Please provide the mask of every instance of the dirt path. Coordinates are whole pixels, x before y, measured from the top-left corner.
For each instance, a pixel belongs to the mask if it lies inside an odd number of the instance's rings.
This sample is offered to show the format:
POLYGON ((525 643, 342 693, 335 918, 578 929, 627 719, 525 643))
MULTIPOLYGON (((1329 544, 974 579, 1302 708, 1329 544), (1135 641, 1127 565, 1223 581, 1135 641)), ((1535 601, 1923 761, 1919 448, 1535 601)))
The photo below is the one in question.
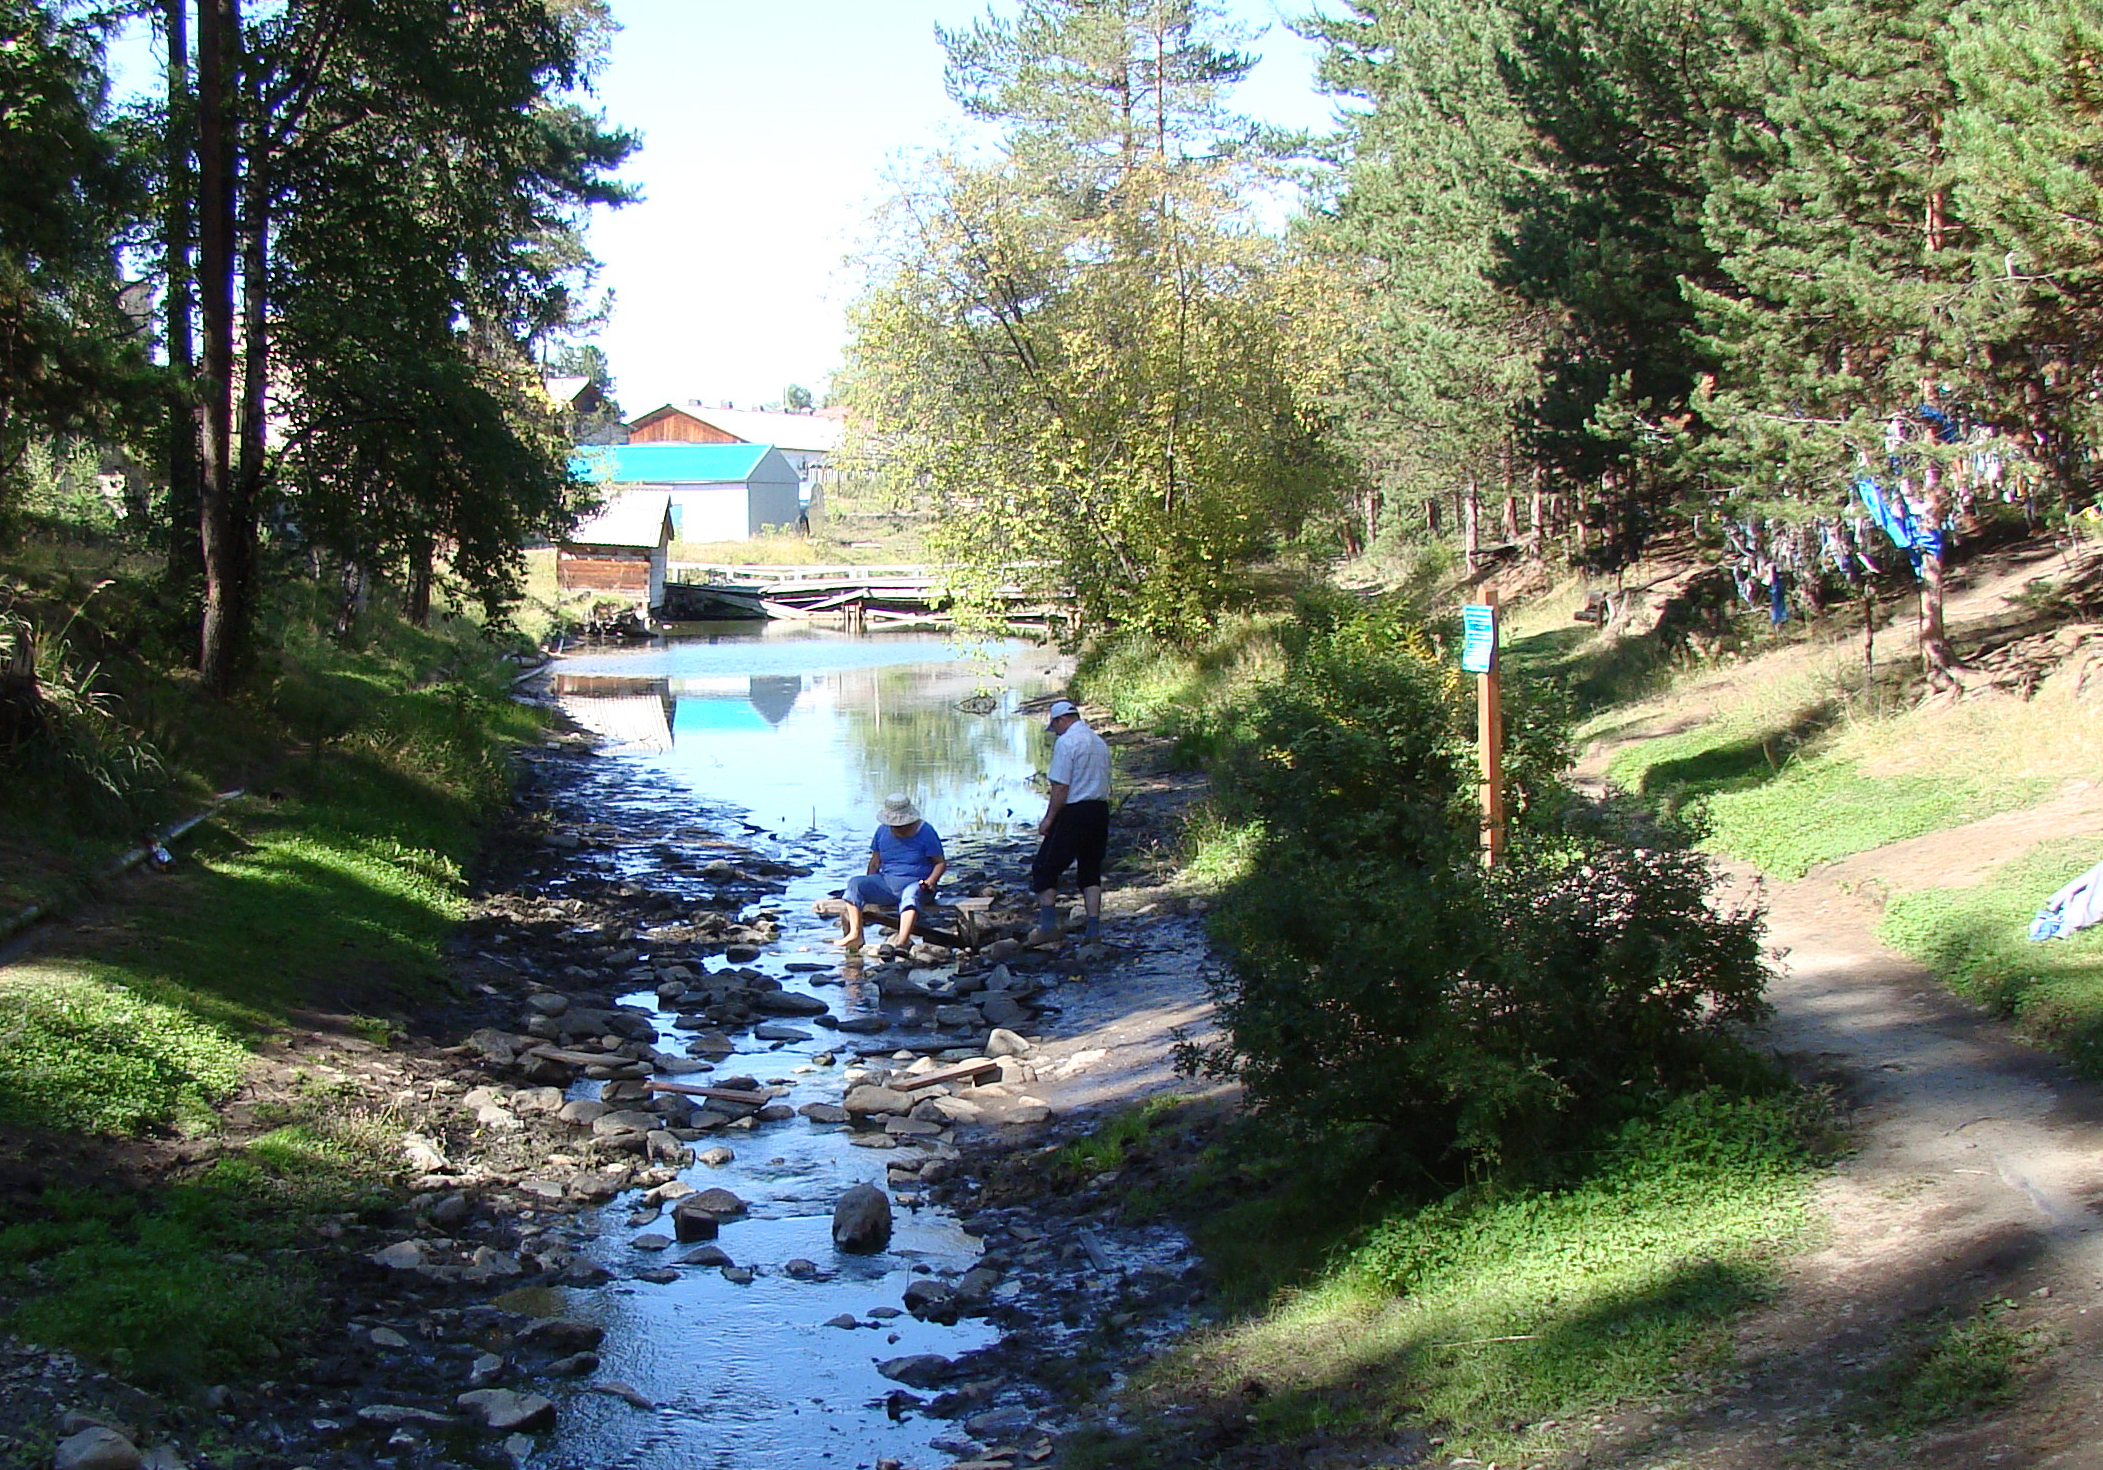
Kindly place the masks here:
MULTIPOLYGON (((1781 954, 1766 1039, 1800 1076, 1833 1087, 1850 1121, 1852 1150, 1819 1187, 1824 1242, 1790 1263, 1781 1295, 1740 1327, 1735 1385, 1718 1397, 1627 1418, 1589 1458, 1633 1470, 1830 1465, 2103 1467, 2103 1092, 1949 991, 1936 976, 1877 942, 1878 902, 1893 890, 1975 885, 2046 839, 2103 835, 2103 784, 2073 780, 2036 806, 1856 854, 1793 883, 1767 884, 1771 942, 1781 954), (1934 1342, 1988 1321, 2001 1343, 2016 1342, 2019 1393, 2006 1407, 1953 1418, 1947 1430, 1899 1434, 1893 1408, 1934 1342)), ((1957 637, 2017 615, 2031 578, 2086 573, 2095 556, 2019 553, 1974 569, 1948 606, 1957 637)), ((1633 721, 1596 742, 1579 771, 1597 778, 1612 747, 1698 723, 1743 686, 1736 671, 1682 692, 1659 717, 1633 721)), ((1893 639, 1888 657, 1912 657, 1911 639, 1893 639)), ((1730 875, 1741 891, 1759 879, 1743 866, 1730 875)), ((1816 651, 1798 648, 1774 657, 1802 662, 1816 651)))
POLYGON ((1778 1011, 1767 1038, 1801 1074, 1836 1087, 1855 1127, 1854 1150, 1819 1187, 1826 1241, 1790 1264, 1781 1296, 1740 1329, 1738 1387, 1683 1414, 1637 1415, 1594 1452, 1594 1462, 1629 1467, 1759 1467, 1822 1464, 2103 1468, 2103 1094, 1948 992, 1931 975, 1876 943, 1874 907, 1822 876, 1770 888, 1773 942, 1788 951, 1772 993, 1778 1011), (1890 1438, 1889 1408, 1927 1343, 1949 1326, 1974 1320, 1991 1303, 1999 1327, 2025 1341, 2021 1396, 2010 1408, 1910 1439, 1890 1438))

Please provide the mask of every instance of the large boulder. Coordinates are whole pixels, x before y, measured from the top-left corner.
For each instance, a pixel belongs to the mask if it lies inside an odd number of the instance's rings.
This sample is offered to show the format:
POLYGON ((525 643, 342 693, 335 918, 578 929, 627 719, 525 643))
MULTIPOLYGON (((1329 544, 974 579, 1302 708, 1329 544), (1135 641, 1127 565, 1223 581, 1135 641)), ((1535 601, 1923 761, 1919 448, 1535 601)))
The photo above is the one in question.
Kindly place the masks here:
POLYGON ((485 1059, 498 1065, 510 1065, 521 1048, 517 1036, 496 1029, 484 1027, 468 1035, 465 1044, 477 1052, 485 1059))
POLYGON ((955 1290, 946 1283, 922 1277, 909 1284, 903 1293, 903 1304, 915 1318, 951 1326, 957 1321, 964 1303, 958 1300, 955 1290))
POLYGON ((606 1013, 606 1031, 625 1040, 651 1043, 658 1039, 657 1027, 650 1016, 634 1011, 626 1010, 617 1010, 606 1013))
POLYGON ((910 1095, 874 1084, 861 1084, 848 1089, 842 1104, 849 1114, 859 1116, 890 1114, 904 1114, 910 1111, 915 1101, 910 1095))
POLYGON ((552 1428, 556 1420, 556 1408, 552 1401, 540 1395, 492 1388, 467 1391, 456 1398, 456 1406, 474 1417, 490 1431, 501 1434, 552 1428))
POLYGON ((746 1204, 730 1191, 719 1188, 709 1188, 681 1198, 672 1206, 671 1217, 677 1239, 683 1243, 714 1239, 722 1219, 734 1218, 746 1212, 746 1204))
POLYGON ((985 1047, 986 1056, 993 1058, 1027 1056, 1035 1049, 1025 1037, 1010 1029, 997 1027, 988 1034, 985 1047))
POLYGON ((848 1190, 837 1201, 833 1216, 832 1235, 837 1248, 852 1253, 871 1253, 885 1249, 891 1237, 893 1222, 890 1200, 883 1190, 864 1182, 848 1190))
POLYGON ((654 1112, 638 1110, 625 1110, 605 1113, 592 1120, 591 1127, 594 1137, 605 1138, 628 1133, 645 1134, 663 1125, 663 1118, 654 1112))
POLYGON ((998 1029, 1011 1029, 1028 1021, 1030 1013, 1015 999, 1007 993, 991 993, 981 998, 976 1010, 986 1024, 998 1029))
POLYGON ((126 1437, 105 1426, 91 1426, 61 1441, 56 1448, 53 1459, 54 1470, 139 1470, 143 1462, 143 1455, 126 1437))
POLYGON ((793 991, 758 991, 749 996, 749 1003, 754 1010, 766 1015, 815 1017, 829 1011, 828 1003, 817 997, 793 991))
POLYGON ((912 1387, 929 1388, 941 1383, 953 1374, 954 1366, 949 1359, 935 1354, 915 1354, 877 1362, 877 1371, 883 1376, 912 1387))
POLYGON ((516 1334, 516 1341, 519 1345, 562 1354, 595 1349, 604 1341, 604 1329, 597 1324, 568 1318, 542 1318, 529 1323, 516 1334))

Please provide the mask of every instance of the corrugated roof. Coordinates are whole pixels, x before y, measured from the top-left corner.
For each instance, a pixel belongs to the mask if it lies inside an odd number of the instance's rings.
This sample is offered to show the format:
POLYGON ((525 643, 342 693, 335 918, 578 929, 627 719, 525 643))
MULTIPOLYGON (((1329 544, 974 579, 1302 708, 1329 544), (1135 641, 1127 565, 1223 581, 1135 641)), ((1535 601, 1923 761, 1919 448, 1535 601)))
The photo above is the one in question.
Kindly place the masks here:
POLYGON ((566 540, 567 544, 618 547, 657 547, 661 542, 670 497, 663 492, 633 491, 618 495, 601 511, 581 524, 566 540))
POLYGON ((747 443, 761 443, 803 452, 827 453, 837 449, 845 426, 837 419, 812 413, 794 413, 718 408, 695 403, 668 404, 630 422, 637 423, 672 409, 708 424, 747 443))
POLYGON ((581 447, 571 461, 573 472, 590 482, 617 484, 652 483, 674 484, 743 482, 774 447, 771 443, 737 444, 633 443, 624 445, 581 447))

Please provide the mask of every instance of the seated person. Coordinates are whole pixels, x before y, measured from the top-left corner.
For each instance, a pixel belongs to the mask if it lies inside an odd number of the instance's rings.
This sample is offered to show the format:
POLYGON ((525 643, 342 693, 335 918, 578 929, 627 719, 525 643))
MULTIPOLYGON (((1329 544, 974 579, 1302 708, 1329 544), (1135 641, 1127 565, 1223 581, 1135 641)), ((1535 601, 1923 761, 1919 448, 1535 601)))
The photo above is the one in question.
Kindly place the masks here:
POLYGON ((909 946, 919 907, 935 903, 935 890, 947 866, 942 841, 905 793, 894 793, 877 813, 881 824, 872 835, 867 872, 850 880, 843 895, 847 908, 842 917, 843 933, 834 943, 853 951, 863 945, 863 906, 873 904, 895 904, 900 915, 896 943, 901 948, 909 946))

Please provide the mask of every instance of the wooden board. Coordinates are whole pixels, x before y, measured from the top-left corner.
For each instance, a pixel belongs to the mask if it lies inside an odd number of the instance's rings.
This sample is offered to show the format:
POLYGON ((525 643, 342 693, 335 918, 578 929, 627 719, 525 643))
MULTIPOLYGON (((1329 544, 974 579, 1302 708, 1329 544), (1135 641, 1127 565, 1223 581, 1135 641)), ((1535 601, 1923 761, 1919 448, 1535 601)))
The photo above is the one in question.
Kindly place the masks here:
MULTIPOLYGON (((915 939, 955 949, 976 948, 975 941, 954 932, 929 926, 924 919, 915 926, 915 939)), ((865 905, 863 909, 865 926, 874 925, 896 930, 899 920, 895 913, 865 905)), ((843 899, 826 898, 815 901, 812 911, 817 914, 836 918, 845 913, 847 906, 843 899)))
POLYGON ((646 1085, 649 1091, 699 1097, 755 1106, 763 1106, 773 1100, 771 1093, 713 1087, 664 1081, 652 1079, 646 1085))
POLYGON ((957 1081, 977 1082, 997 1078, 1000 1073, 1000 1063, 992 1059, 976 1059, 958 1063, 914 1076, 908 1076, 887 1084, 893 1091, 906 1092, 957 1081))
POLYGON ((583 1067, 647 1067, 647 1062, 613 1053, 596 1053, 570 1050, 549 1046, 531 1048, 525 1055, 548 1059, 568 1065, 583 1067))

